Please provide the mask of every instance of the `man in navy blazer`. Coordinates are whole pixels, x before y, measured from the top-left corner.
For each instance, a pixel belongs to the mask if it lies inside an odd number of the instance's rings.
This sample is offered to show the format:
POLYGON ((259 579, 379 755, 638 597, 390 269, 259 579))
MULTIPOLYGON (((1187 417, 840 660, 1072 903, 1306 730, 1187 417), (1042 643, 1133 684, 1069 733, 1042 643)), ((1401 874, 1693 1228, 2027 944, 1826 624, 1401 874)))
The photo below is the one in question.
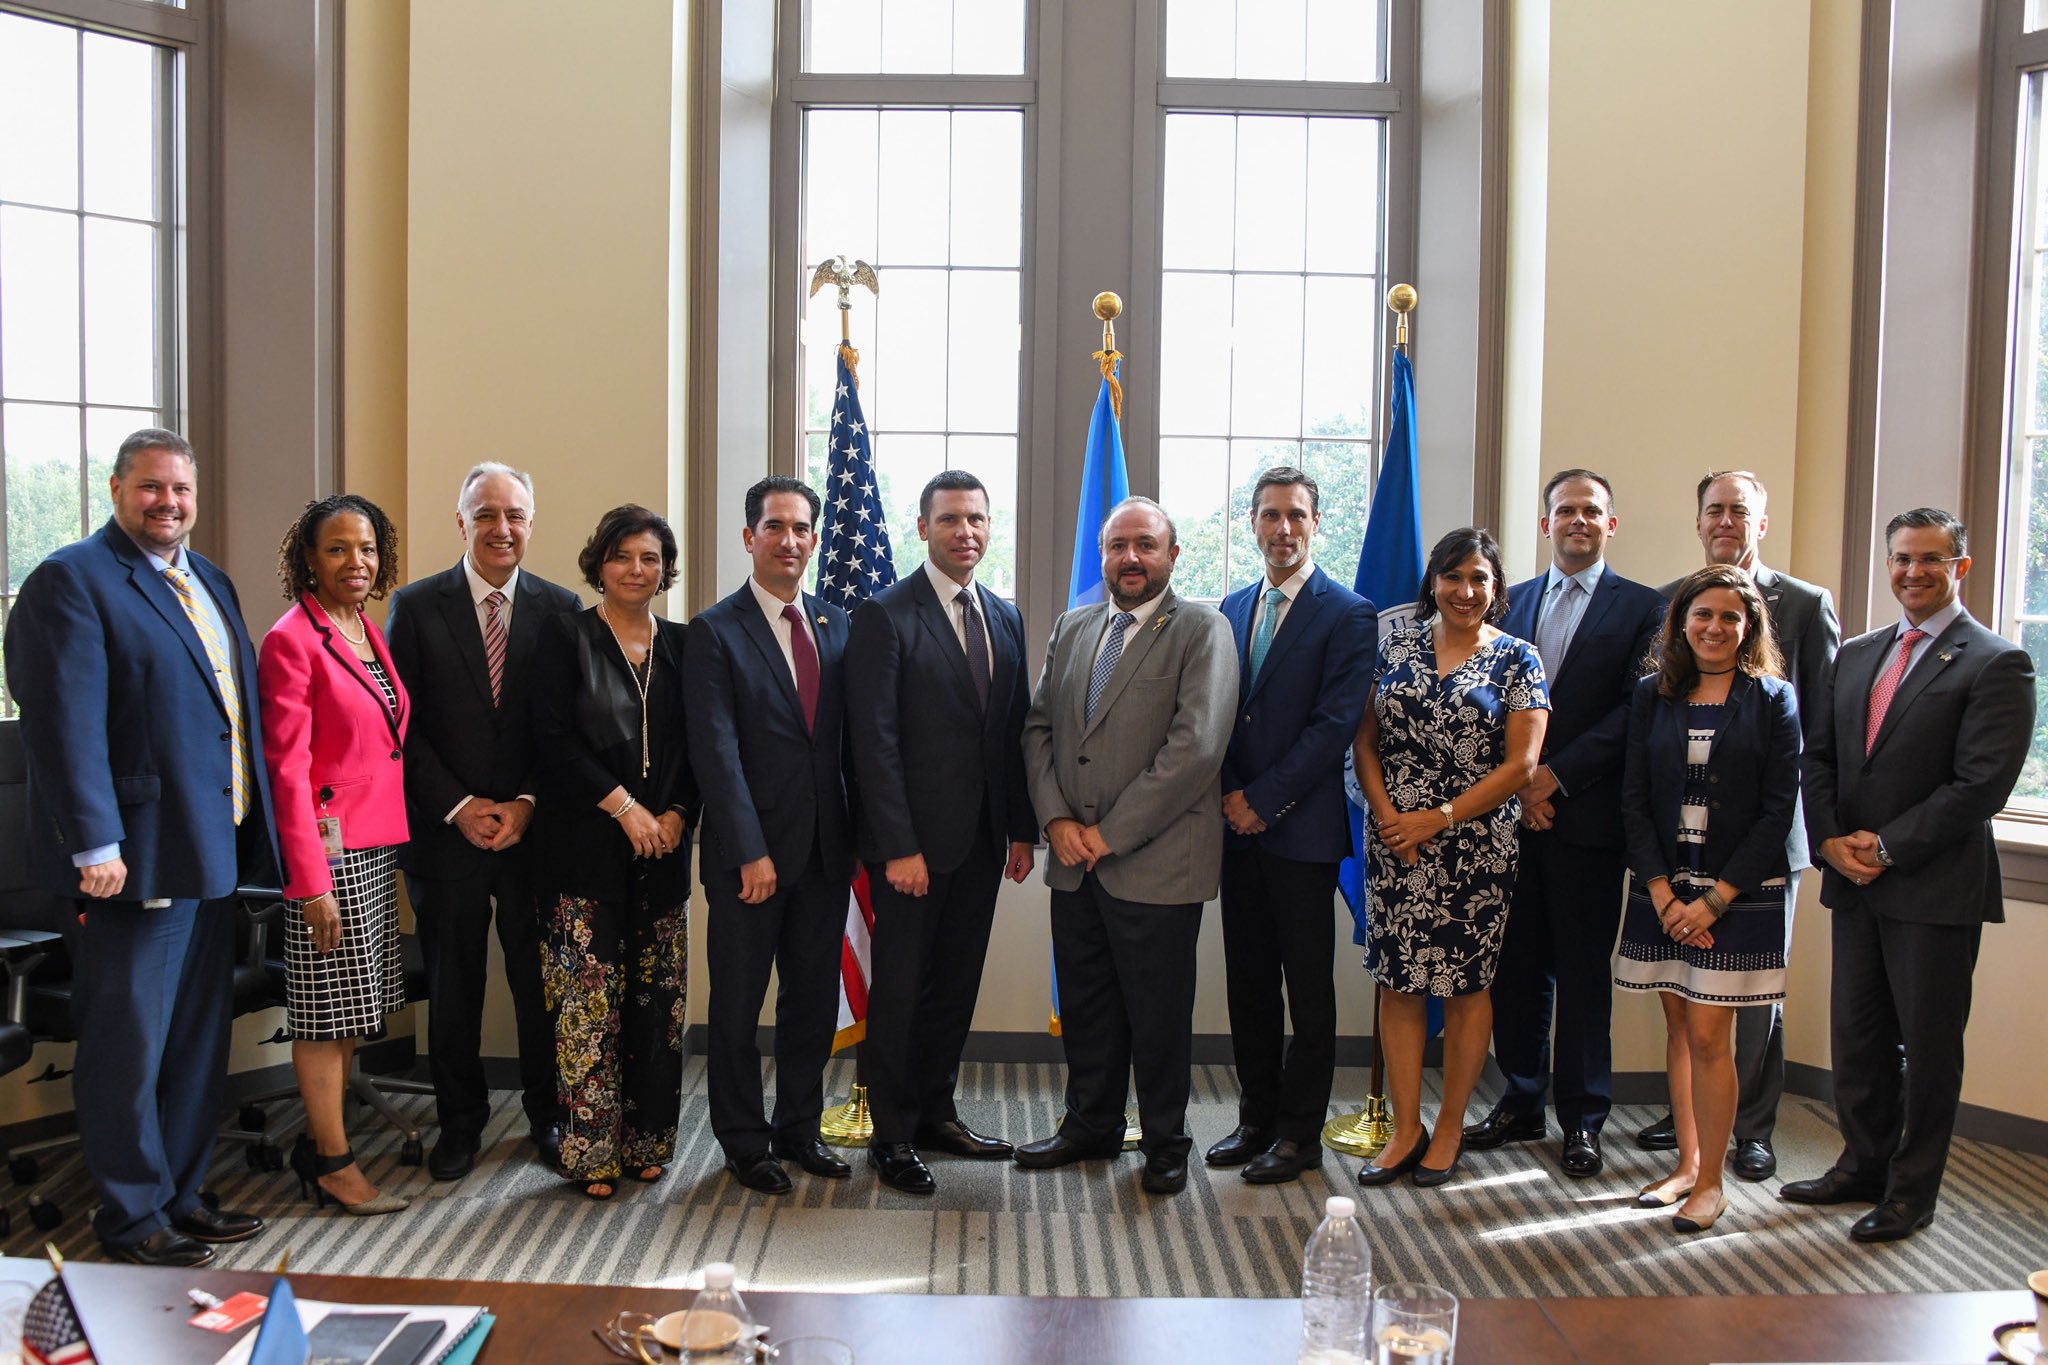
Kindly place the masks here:
POLYGON ((1303 470, 1280 465, 1263 471, 1254 485, 1250 522, 1265 568, 1260 578, 1228 595, 1221 605, 1233 631, 1239 682, 1235 723, 1221 773, 1226 824, 1221 890, 1229 1014, 1240 1093, 1238 1126, 1205 1154, 1209 1165, 1244 1165, 1243 1178, 1255 1184, 1284 1183, 1321 1164, 1320 1132, 1329 1102, 1335 1058, 1334 918, 1338 865, 1352 851, 1342 778, 1344 759, 1372 690, 1377 646, 1377 609, 1314 566, 1310 549, 1320 525, 1319 486, 1303 470))
POLYGON ((199 1198, 220 1118, 233 1006, 234 890, 243 879, 268 881, 278 875, 256 700, 257 662, 231 581, 185 544, 196 516, 196 458, 183 436, 154 427, 131 434, 118 449, 109 485, 114 515, 98 533, 51 553, 28 577, 8 619, 4 654, 27 753, 29 870, 38 884, 76 911, 66 930, 74 970, 70 1011, 78 1041, 73 1085, 82 1155, 100 1199, 94 1230, 113 1256, 145 1264, 194 1266, 212 1259, 211 1243, 253 1238, 262 1224, 251 1215, 210 1207, 199 1198))
POLYGON ((743 542, 755 566, 748 583, 689 622, 684 655, 688 748, 705 809, 699 870, 709 899, 708 1089, 713 1132, 739 1182, 762 1193, 786 1193, 793 1187, 778 1158, 793 1160, 814 1176, 846 1177, 851 1169, 819 1140, 823 1066, 829 1057, 837 1018, 839 963, 855 848, 843 769, 847 616, 800 588, 815 545, 820 499, 806 484, 774 475, 748 489, 743 542), (777 1094, 772 1123, 765 1115, 756 1028, 772 967, 778 976, 775 1039, 777 1094))
POLYGON ((1545 574, 1512 587, 1502 630, 1535 644, 1549 681, 1552 707, 1537 775, 1521 794, 1523 820, 1516 885, 1493 991, 1495 1057, 1506 1079, 1502 1095, 1490 1115, 1465 1129, 1466 1145, 1476 1151, 1543 1137, 1546 1090, 1565 1134, 1561 1164, 1567 1174, 1584 1179, 1603 1169, 1599 1135, 1611 1107, 1611 961, 1624 904, 1626 864, 1620 797, 1630 699, 1664 615, 1665 601, 1655 590, 1622 578, 1604 563, 1604 547, 1618 529, 1611 484, 1592 470, 1566 469, 1547 480, 1540 531, 1552 544, 1553 563, 1545 574), (1554 1011, 1556 1036, 1554 1064, 1550 1044, 1554 1011))
POLYGON ((1001 879, 1021 882, 1031 872, 1037 827, 1026 784, 1019 739, 1030 700, 1022 617, 1015 607, 973 580, 989 538, 989 498, 984 484, 970 472, 949 469, 933 477, 921 492, 918 530, 930 553, 924 565, 856 609, 847 652, 847 735, 860 801, 857 827, 875 912, 863 1070, 873 1124, 869 1159, 884 1183, 909 1193, 932 1193, 935 1181, 919 1149, 981 1159, 1007 1159, 1013 1145, 975 1132, 960 1120, 954 1099, 958 1068, 977 999, 1001 879))
POLYGON ((1857 1242, 1905 1239, 1932 1221, 1959 1103, 1972 982, 1984 925, 2005 920, 2000 864, 1990 823, 2010 798, 2028 753, 2036 715, 2035 672, 2025 650, 1974 621, 1959 600, 1959 586, 1971 567, 1964 525, 1944 509, 1919 508, 1894 516, 1886 531, 1887 569, 1902 618, 1844 644, 1822 695, 1803 773, 1809 839, 1822 872, 1821 900, 1832 912, 1831 1038, 1834 1093, 1844 1150, 1825 1175, 1783 1185, 1783 1198, 1810 1204, 1875 1203, 1849 1230, 1857 1242))

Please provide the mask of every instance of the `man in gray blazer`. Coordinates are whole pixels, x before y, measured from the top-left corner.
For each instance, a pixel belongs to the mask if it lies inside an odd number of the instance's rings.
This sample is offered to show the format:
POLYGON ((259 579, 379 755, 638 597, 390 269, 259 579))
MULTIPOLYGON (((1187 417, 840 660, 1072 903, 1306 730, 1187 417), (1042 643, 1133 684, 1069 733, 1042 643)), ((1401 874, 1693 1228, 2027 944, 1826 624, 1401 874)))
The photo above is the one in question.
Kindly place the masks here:
MULTIPOLYGON (((1768 491, 1755 474, 1742 469, 1706 474, 1696 489, 1696 527, 1708 565, 1729 565, 1747 571, 1764 599, 1773 633, 1799 705, 1803 735, 1812 736, 1819 697, 1840 646, 1840 625, 1829 590, 1768 568, 1760 560, 1760 543, 1768 532, 1768 491)), ((1736 1067, 1741 1090, 1733 1134, 1735 1152, 1731 1166, 1740 1179, 1759 1182, 1776 1173, 1777 1161, 1771 1142, 1784 1084, 1783 1016, 1781 1003, 1740 1007, 1736 1012, 1736 1067)), ((1791 875, 1790 895, 1796 900, 1799 872, 1810 860, 1802 812, 1797 811, 1786 843, 1791 875)), ((1637 1134, 1637 1144, 1651 1151, 1677 1147, 1672 1117, 1668 1115, 1637 1134)), ((1658 590, 1668 600, 1675 598, 1678 581, 1658 590)), ((1788 913, 1786 924, 1789 946, 1792 918, 1788 913)))
POLYGON ((1821 900, 1832 912, 1831 1052, 1837 1117, 1845 1148, 1825 1175, 1782 1186, 1784 1199, 1810 1204, 1875 1203, 1849 1230, 1854 1241, 1879 1242, 1903 1239, 1931 1223, 1959 1102, 1971 985, 1984 924, 2004 921, 2001 873, 1990 821, 2009 799, 2028 753, 2036 712, 2035 673, 2026 651, 1971 619, 1957 592, 1971 565, 1964 525, 1946 510, 1920 507, 1893 517, 1886 532, 1886 569, 1903 617, 1845 644, 1820 699, 1803 770, 1808 834, 1823 873, 1821 900))
POLYGON ((1232 730, 1236 670, 1230 625, 1216 609, 1176 598, 1167 587, 1179 549, 1173 524, 1155 502, 1133 497, 1113 508, 1100 536, 1107 600, 1071 610, 1058 620, 1021 739, 1032 804, 1050 845, 1051 926, 1068 1078, 1068 1111, 1057 1134, 1015 1149, 1020 1167, 1049 1168, 1121 1152, 1127 1076, 1135 1072, 1148 1193, 1171 1194, 1185 1188, 1190 1139, 1185 1130, 1198 935, 1203 904, 1218 892, 1224 829, 1219 775, 1232 730))

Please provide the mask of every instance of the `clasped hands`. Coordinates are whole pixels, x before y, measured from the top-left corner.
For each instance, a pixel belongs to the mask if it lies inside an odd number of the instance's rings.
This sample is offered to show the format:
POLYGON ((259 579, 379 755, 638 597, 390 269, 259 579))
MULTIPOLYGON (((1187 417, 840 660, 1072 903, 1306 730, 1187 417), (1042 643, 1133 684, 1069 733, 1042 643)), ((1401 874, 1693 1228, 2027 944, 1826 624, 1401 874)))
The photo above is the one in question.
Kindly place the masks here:
POLYGON ((1449 822, 1436 806, 1414 811, 1389 813, 1376 815, 1375 822, 1379 837, 1405 864, 1414 865, 1418 860, 1421 847, 1448 828, 1449 822))
POLYGON ((1265 832, 1269 826, 1250 805, 1242 790, 1225 793, 1223 800, 1223 813, 1231 829, 1237 834, 1249 836, 1265 832))
MULTIPOLYGON (((922 854, 918 853, 887 860, 883 872, 889 884, 899 894, 913 897, 922 897, 930 892, 930 876, 928 866, 922 854)), ((1029 874, 1034 864, 1035 850, 1030 842, 1012 841, 1008 847, 1004 875, 1013 882, 1022 883, 1029 874)))
POLYGON ((1114 853, 1101 834, 1098 825, 1083 826, 1077 819, 1062 817, 1049 822, 1046 827, 1046 834, 1053 853, 1065 867, 1081 866, 1091 872, 1098 862, 1114 853))
POLYGON ((672 853, 680 844, 685 830, 681 813, 672 810, 663 812, 658 818, 636 803, 617 818, 622 831, 628 839, 637 857, 657 859, 672 853))
POLYGON ((453 822, 463 837, 475 847, 489 851, 503 851, 520 842, 532 815, 532 803, 518 799, 496 803, 472 796, 455 814, 453 822))
POLYGON ((1538 766, 1530 782, 1517 793, 1521 805, 1520 823, 1527 828, 1540 831, 1552 829, 1556 813, 1554 798, 1561 789, 1548 765, 1538 766))
POLYGON ((1660 878, 1651 882, 1649 888, 1654 908, 1664 932, 1676 942, 1702 949, 1710 949, 1714 942, 1710 927, 1715 921, 1715 915, 1702 898, 1683 902, 1671 891, 1667 880, 1660 878))
POLYGON ((1877 859, 1878 837, 1873 831, 1859 830, 1852 833, 1825 839, 1820 846, 1822 855, 1835 870, 1859 886, 1867 885, 1887 870, 1877 859))

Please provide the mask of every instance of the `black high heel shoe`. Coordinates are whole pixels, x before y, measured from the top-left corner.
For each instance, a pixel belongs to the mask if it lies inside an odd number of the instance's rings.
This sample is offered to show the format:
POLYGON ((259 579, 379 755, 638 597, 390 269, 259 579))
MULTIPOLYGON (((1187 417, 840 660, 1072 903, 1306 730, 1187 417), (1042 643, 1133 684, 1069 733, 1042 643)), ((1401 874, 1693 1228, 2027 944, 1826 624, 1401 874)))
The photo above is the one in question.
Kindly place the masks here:
POLYGON ((319 1184, 319 1177, 343 1171, 356 1162, 351 1148, 331 1158, 319 1155, 310 1137, 302 1135, 291 1151, 290 1164, 299 1181, 300 1197, 314 1197, 317 1208, 324 1207, 331 1200, 347 1213, 356 1216, 372 1216, 397 1212, 409 1207, 409 1200, 403 1197, 384 1194, 353 1204, 346 1203, 319 1184))
POLYGON ((1447 1182, 1460 1164, 1465 1147, 1462 1135, 1459 1144, 1449 1165, 1444 1168, 1434 1168, 1418 1163, 1413 1171, 1412 1182, 1416 1187, 1429 1188, 1439 1186, 1447 1182))
POLYGON ((1363 1186, 1381 1186, 1391 1184, 1417 1168, 1426 1154, 1431 1139, 1429 1131, 1425 1128, 1413 1149, 1397 1163, 1390 1167, 1368 1162, 1360 1170, 1357 1177, 1358 1183, 1363 1186))

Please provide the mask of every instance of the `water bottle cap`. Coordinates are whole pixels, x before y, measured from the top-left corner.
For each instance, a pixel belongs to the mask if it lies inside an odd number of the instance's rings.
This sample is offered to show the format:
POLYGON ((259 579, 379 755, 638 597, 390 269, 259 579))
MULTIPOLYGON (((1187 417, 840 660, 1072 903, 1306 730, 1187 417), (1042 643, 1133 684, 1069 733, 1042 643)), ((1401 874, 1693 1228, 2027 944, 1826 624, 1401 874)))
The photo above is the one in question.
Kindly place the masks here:
POLYGON ((710 1289, 731 1289, 735 1276, 735 1267, 730 1263, 719 1262, 706 1265, 703 1272, 705 1288, 710 1289))
POLYGON ((1331 1196, 1326 1200, 1325 1211, 1328 1218, 1344 1219, 1354 1217, 1356 1210, 1356 1203, 1352 1198, 1344 1196, 1331 1196))

